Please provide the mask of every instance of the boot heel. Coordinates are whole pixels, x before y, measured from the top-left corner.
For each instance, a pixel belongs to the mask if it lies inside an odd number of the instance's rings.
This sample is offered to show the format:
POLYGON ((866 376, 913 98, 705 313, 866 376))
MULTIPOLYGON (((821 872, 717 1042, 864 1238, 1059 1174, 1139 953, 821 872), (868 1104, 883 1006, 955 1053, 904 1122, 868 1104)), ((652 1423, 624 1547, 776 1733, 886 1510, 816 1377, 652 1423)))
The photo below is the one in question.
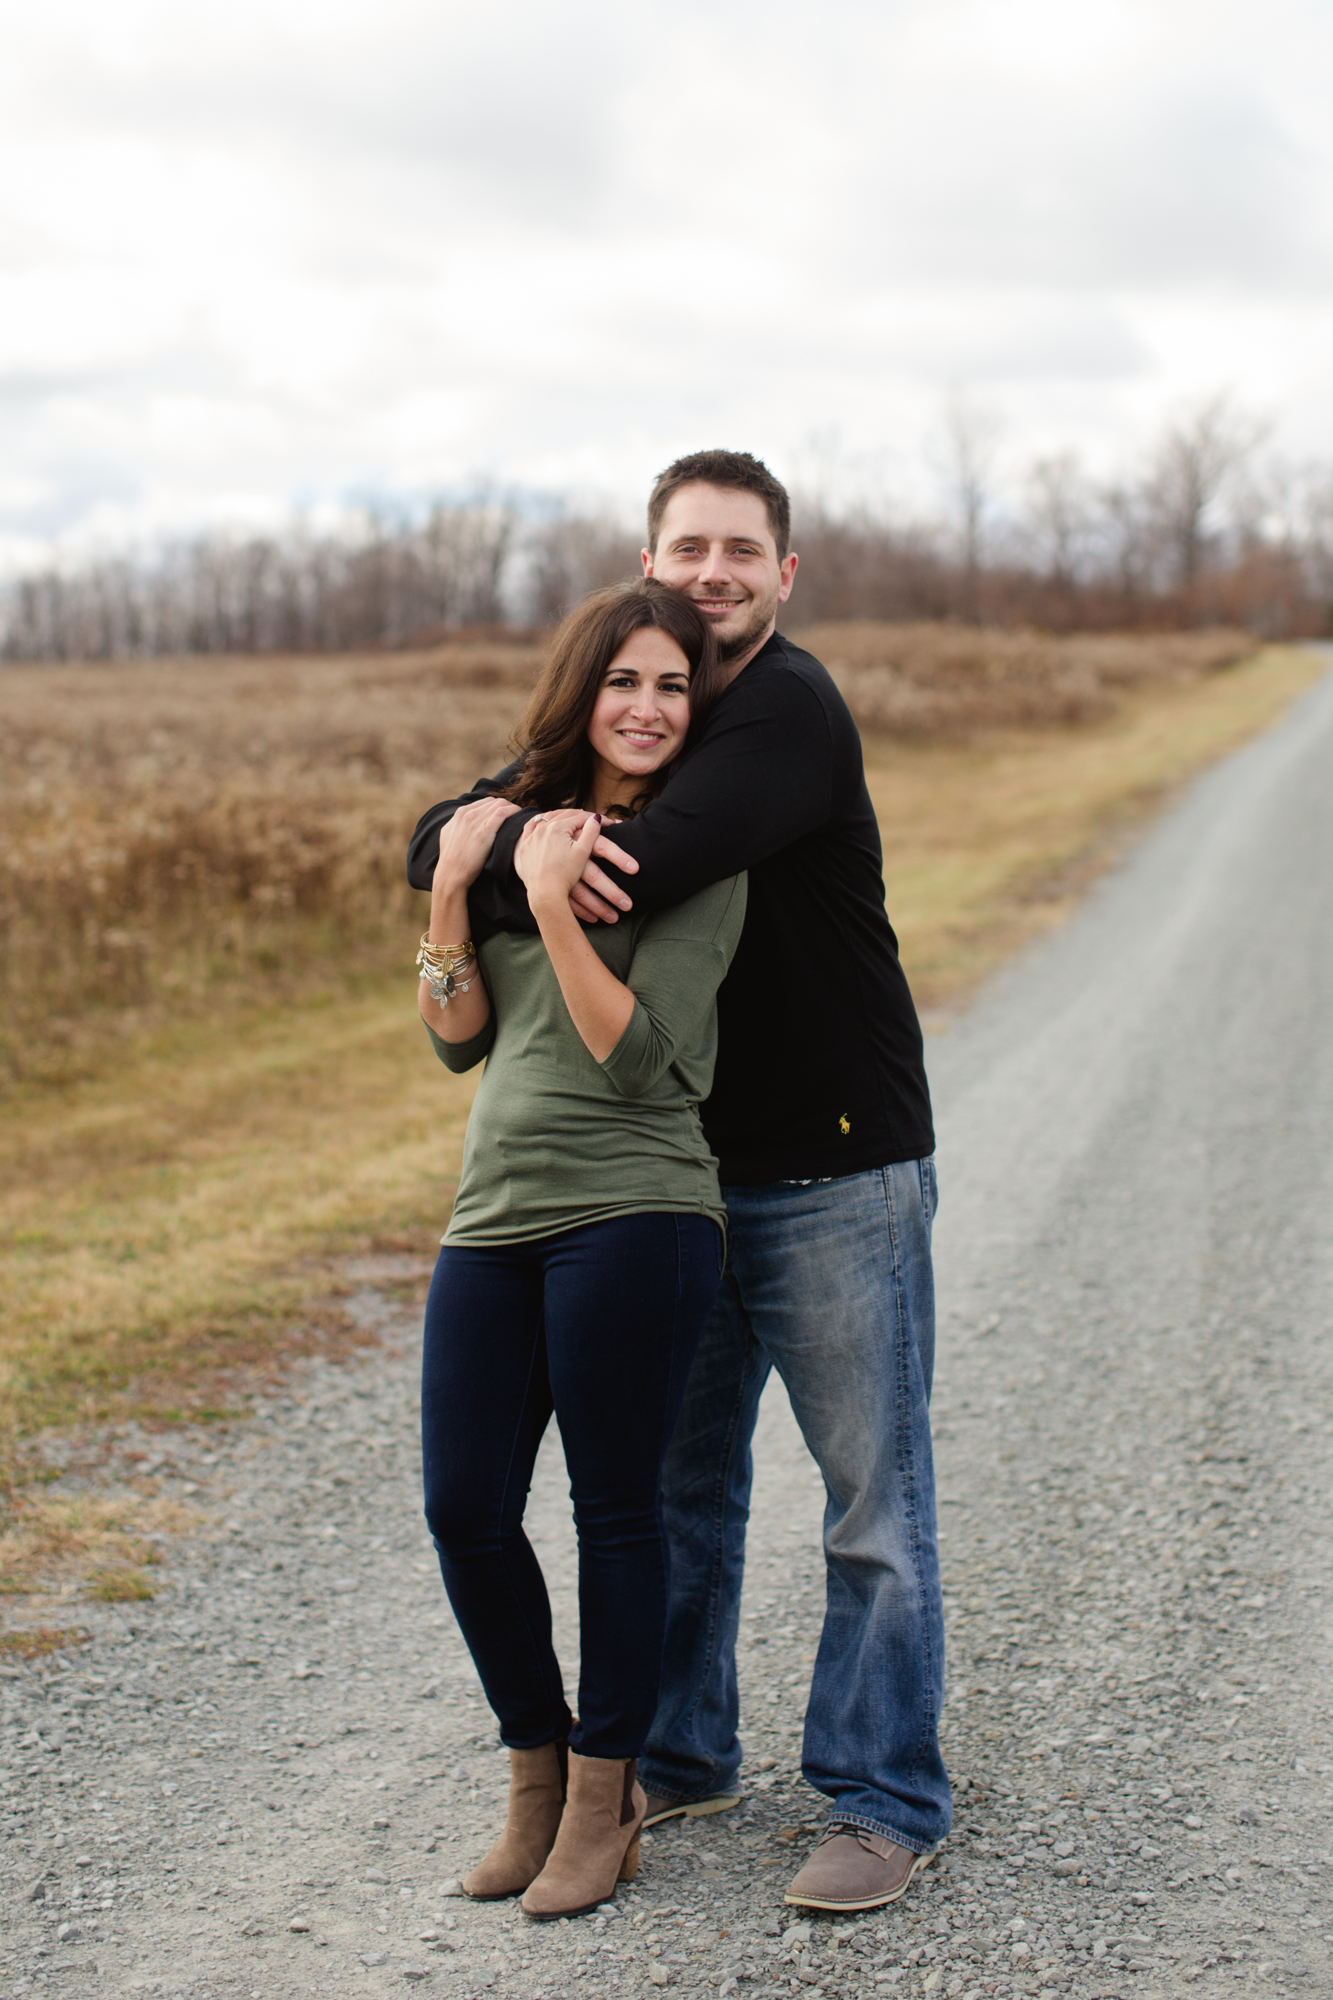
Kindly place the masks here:
POLYGON ((640 1853, 640 1836, 636 1834, 627 1849, 617 1878, 618 1882, 628 1882, 634 1879, 638 1869, 640 1853))

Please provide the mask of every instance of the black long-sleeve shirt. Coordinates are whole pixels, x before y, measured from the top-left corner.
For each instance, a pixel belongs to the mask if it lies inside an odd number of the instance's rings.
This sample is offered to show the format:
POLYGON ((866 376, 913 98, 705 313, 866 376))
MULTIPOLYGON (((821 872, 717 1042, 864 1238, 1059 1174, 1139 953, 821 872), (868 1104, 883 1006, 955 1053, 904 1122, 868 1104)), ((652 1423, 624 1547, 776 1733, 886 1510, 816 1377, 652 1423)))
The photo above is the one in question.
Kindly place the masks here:
MULTIPOLYGON (((714 1087, 702 1114, 724 1185, 840 1176, 931 1153, 934 1143, 920 1029, 884 904, 881 848, 855 723, 828 673, 814 657, 775 634, 722 694, 697 744, 660 796, 612 837, 640 863, 638 875, 618 877, 638 909, 667 908, 728 875, 749 871, 749 901, 741 942, 718 997, 719 1038, 714 1087)), ((536 928, 511 860, 526 814, 504 824, 468 899, 473 936, 536 928)), ((409 848, 408 879, 428 890, 438 855, 438 831, 465 799, 436 806, 420 819, 409 848)), ((515 766, 469 793, 480 797, 510 782, 515 766)))

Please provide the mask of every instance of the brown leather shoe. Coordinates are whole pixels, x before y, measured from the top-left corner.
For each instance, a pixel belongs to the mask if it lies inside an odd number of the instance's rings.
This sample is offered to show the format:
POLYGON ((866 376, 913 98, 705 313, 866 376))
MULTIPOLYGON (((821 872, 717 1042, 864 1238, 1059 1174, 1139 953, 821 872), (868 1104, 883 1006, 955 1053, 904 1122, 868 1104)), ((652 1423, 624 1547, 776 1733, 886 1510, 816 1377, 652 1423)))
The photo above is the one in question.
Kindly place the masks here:
POLYGON ((647 1810, 643 1823, 645 1829, 675 1817, 695 1818, 720 1813, 737 1805, 740 1801, 740 1793, 712 1795, 693 1800, 675 1800, 646 1790, 647 1810))
POLYGON ((567 1745, 549 1743, 534 1749, 510 1749, 510 1785, 506 1826, 487 1856, 463 1878, 461 1885, 467 1895, 483 1901, 520 1895, 541 1871, 554 1843, 562 1815, 565 1793, 567 1745))
POLYGON ((858 1826, 835 1823, 829 1827, 785 1894, 786 1903, 836 1911, 869 1909, 893 1902, 905 1893, 914 1875, 934 1858, 934 1849, 920 1855, 899 1843, 858 1826))
POLYGON ((568 1795, 555 1843, 544 1868, 524 1893, 521 1906, 525 1914, 541 1922, 584 1914, 613 1897, 617 1882, 633 1880, 637 1870, 645 1796, 636 1779, 637 1759, 591 1759, 570 1751, 568 1766, 568 1795))

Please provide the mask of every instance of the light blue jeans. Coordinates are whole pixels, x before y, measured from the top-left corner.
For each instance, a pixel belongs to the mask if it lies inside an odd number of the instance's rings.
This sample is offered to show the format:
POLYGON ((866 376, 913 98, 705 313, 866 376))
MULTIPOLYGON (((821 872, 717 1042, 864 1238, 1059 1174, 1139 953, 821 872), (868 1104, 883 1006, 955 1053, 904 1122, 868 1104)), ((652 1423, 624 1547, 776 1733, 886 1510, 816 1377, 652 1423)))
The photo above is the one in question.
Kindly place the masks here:
POLYGON ((751 1439, 769 1368, 777 1367, 801 1431, 825 1481, 826 1612, 805 1722, 802 1772, 831 1802, 830 1816, 923 1852, 948 1834, 952 1799, 936 1735, 943 1690, 944 1640, 928 1405, 933 1363, 934 1296, 930 1241, 937 1194, 932 1158, 827 1181, 728 1188, 729 1250, 722 1288, 699 1347, 663 1473, 665 1522, 670 1554, 670 1603, 660 1700, 639 1770, 646 1789, 676 1801, 705 1796, 733 1784, 742 1758, 735 1656, 752 1474, 751 1439))

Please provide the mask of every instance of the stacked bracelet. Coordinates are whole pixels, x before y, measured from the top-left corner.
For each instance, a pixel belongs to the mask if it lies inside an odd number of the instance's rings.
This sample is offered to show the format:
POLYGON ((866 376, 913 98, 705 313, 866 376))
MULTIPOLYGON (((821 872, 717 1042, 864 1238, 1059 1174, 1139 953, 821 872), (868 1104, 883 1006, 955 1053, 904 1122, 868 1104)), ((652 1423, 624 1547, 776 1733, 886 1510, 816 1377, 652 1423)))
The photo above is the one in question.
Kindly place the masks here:
POLYGON ((469 990, 472 974, 466 980, 460 975, 475 962, 475 947, 470 939, 458 946, 438 946, 431 944, 428 933, 423 934, 416 959, 416 965, 422 977, 428 979, 431 996, 441 1007, 447 1007, 450 998, 459 990, 465 993, 469 990))

